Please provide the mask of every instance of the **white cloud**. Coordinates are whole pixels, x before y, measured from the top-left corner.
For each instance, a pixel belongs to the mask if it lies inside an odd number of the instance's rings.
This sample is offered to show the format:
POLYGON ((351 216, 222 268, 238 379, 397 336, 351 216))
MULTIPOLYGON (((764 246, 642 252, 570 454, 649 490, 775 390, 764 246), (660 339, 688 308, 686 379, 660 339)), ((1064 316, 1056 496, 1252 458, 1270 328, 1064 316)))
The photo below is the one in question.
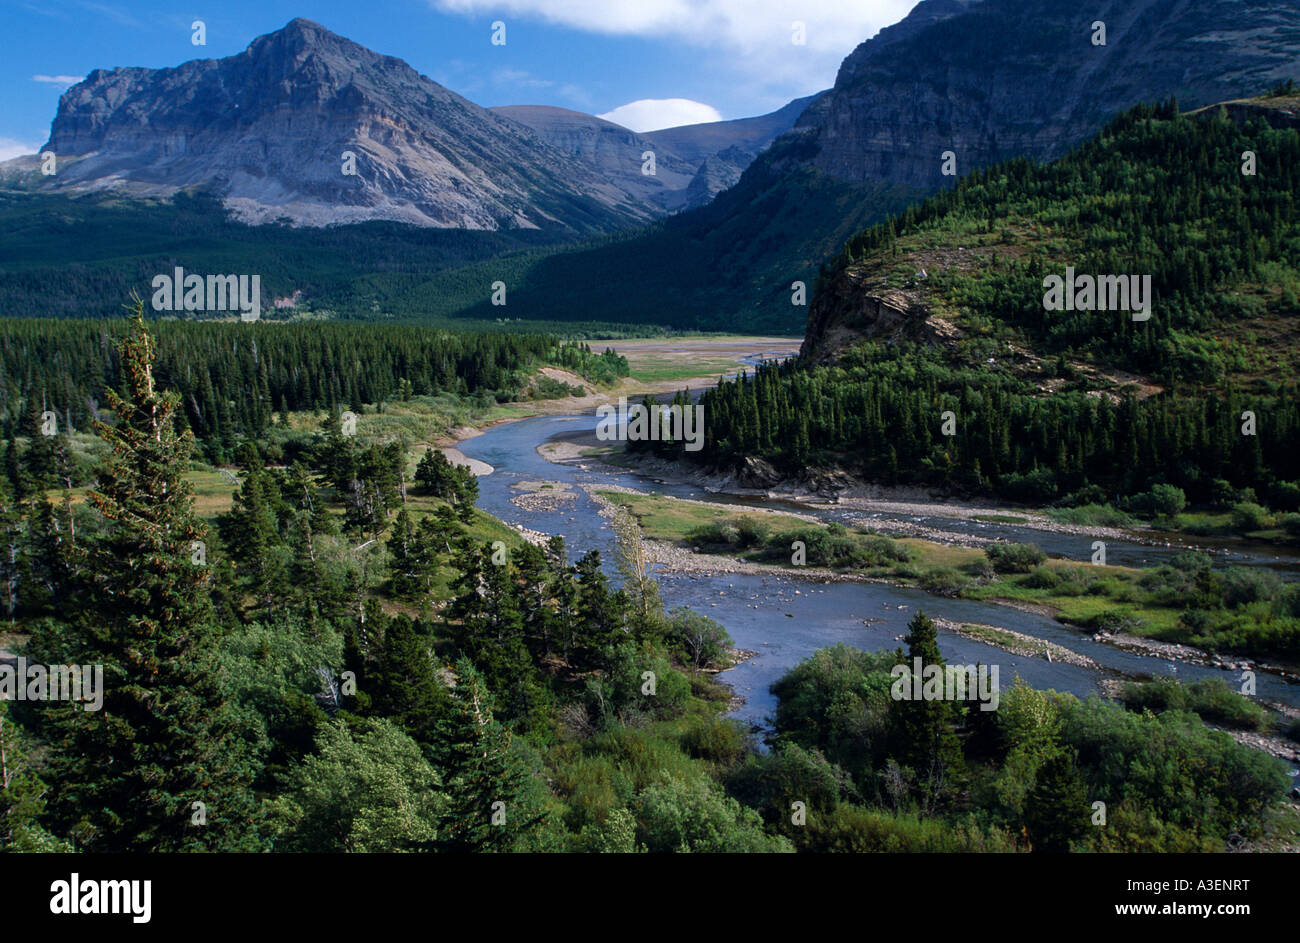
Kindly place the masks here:
POLYGON ((82 81, 83 77, 79 76, 65 75, 53 75, 37 74, 32 76, 32 80, 41 83, 59 86, 65 89, 82 81))
POLYGON ((596 116, 638 132, 646 132, 684 125, 696 124, 723 120, 723 116, 712 106, 688 99, 674 98, 670 99, 643 99, 620 106, 606 113, 596 116))
POLYGON ((671 39, 700 47, 727 50, 729 65, 768 86, 799 85, 804 92, 830 86, 842 58, 881 28, 899 21, 917 4, 915 0, 683 0, 427 0, 441 12, 488 16, 509 21, 510 16, 535 19, 594 33, 671 39), (794 23, 804 24, 805 45, 794 45, 794 23))
POLYGON ((24 142, 10 138, 0 137, 0 161, 5 161, 20 156, 36 154, 41 144, 24 142))

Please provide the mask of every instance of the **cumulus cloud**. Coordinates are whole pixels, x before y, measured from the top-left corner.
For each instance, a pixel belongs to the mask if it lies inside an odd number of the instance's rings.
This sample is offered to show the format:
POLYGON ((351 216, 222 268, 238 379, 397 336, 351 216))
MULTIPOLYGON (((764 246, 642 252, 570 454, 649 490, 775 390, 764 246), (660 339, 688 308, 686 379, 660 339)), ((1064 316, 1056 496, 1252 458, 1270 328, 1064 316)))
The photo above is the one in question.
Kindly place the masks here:
POLYGON ((40 146, 39 143, 24 142, 10 138, 0 137, 0 161, 5 161, 20 156, 36 154, 40 146))
POLYGON ((700 47, 727 49, 731 66, 766 84, 801 83, 808 89, 829 86, 843 57, 862 41, 906 16, 917 0, 748 0, 521 0, 427 0, 435 8, 443 12, 508 18, 515 15, 591 32, 614 35, 666 38, 700 47), (794 43, 796 22, 803 25, 804 44, 794 43))
POLYGON ((53 75, 37 74, 32 76, 32 80, 39 83, 55 85, 65 89, 82 81, 82 77, 69 75, 53 75))
POLYGON ((723 116, 713 106, 687 99, 674 98, 670 99, 646 99, 634 101, 597 116, 637 132, 646 132, 684 125, 696 124, 723 120, 723 116))

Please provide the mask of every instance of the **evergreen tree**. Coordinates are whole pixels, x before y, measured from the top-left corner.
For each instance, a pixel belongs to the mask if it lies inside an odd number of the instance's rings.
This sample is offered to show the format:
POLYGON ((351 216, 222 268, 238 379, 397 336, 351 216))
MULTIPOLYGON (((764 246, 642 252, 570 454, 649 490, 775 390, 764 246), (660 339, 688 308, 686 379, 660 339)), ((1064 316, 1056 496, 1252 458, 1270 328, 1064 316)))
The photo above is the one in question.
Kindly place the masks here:
POLYGON ((68 846, 45 831, 39 821, 44 810, 46 787, 37 775, 31 757, 31 742, 25 731, 9 717, 9 703, 0 699, 0 853, 66 851, 68 846))
POLYGON ((1046 760, 1039 770, 1035 784, 1026 800, 1024 817, 1026 829, 1035 852, 1056 853, 1069 852, 1072 844, 1087 832, 1091 810, 1086 798, 1084 785, 1077 771, 1077 758, 1061 750, 1046 760))
POLYGON ((526 800, 525 783, 527 774, 510 750, 511 734, 493 717, 491 696, 482 676, 466 658, 455 664, 455 686, 451 692, 448 716, 439 727, 440 742, 437 764, 450 799, 447 815, 439 831, 442 850, 465 852, 507 850, 513 840, 536 824, 539 816, 526 800))
POLYGON ((391 620, 385 630, 375 668, 367 682, 373 711, 391 719, 419 744, 427 746, 433 742, 437 722, 445 712, 446 690, 436 677, 428 642, 418 635, 409 619, 400 615, 391 620))
POLYGON ((207 568, 192 563, 193 543, 207 536, 193 510, 191 492, 183 476, 190 463, 193 438, 176 432, 177 397, 155 389, 153 344, 137 301, 131 331, 120 347, 126 379, 123 394, 107 393, 117 423, 96 425, 112 452, 89 499, 105 521, 105 531, 89 549, 84 568, 87 602, 71 627, 49 626, 34 638, 30 648, 50 663, 103 665, 104 709, 87 712, 80 703, 53 703, 43 714, 43 735, 54 745, 52 819, 84 849, 102 851, 256 850, 262 846, 257 829, 258 810, 250 789, 253 776, 233 715, 222 693, 215 657, 218 632, 210 605, 207 568))
POLYGON ((397 514, 387 546, 389 554, 389 566, 393 593, 400 598, 412 598, 421 587, 421 571, 417 529, 406 508, 402 507, 397 514))
MULTIPOLYGON (((890 704, 890 754, 903 767, 912 770, 926 806, 932 807, 950 796, 961 784, 964 773, 962 754, 954 729, 957 720, 956 701, 923 697, 892 700, 890 704)), ((935 624, 921 611, 909 623, 907 667, 909 673, 915 672, 918 658, 922 669, 932 665, 941 668, 945 665, 938 646, 935 624)))

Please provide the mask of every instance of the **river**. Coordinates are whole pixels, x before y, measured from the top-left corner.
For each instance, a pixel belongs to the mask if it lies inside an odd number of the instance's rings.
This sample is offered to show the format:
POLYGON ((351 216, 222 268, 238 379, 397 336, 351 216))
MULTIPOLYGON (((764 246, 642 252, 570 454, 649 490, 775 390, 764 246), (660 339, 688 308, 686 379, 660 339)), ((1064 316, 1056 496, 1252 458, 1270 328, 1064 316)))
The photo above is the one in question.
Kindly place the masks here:
MULTIPOLYGON (((1084 697, 1097 692, 1103 677, 1161 675, 1191 680, 1217 675, 1236 687, 1241 673, 1198 666, 1122 651, 1044 617, 991 603, 936 597, 919 590, 872 583, 816 583, 774 575, 658 575, 666 606, 687 606, 724 624, 738 647, 759 655, 719 675, 743 699, 734 716, 758 727, 766 727, 776 703, 768 685, 815 650, 840 642, 868 651, 897 647, 909 621, 918 609, 949 620, 997 625, 1056 643, 1094 660, 1099 670, 1023 657, 940 629, 940 648, 950 663, 998 665, 1003 689, 1018 675, 1036 688, 1051 688, 1084 697)), ((507 522, 545 533, 564 535, 572 555, 598 548, 612 576, 613 534, 582 486, 619 485, 677 497, 716 501, 719 497, 688 484, 663 483, 594 461, 585 465, 555 464, 538 455, 537 447, 551 438, 596 427, 595 415, 535 417, 499 425, 458 444, 464 455, 491 464, 496 471, 479 479, 479 507, 507 522), (513 504, 514 485, 528 481, 555 481, 570 485, 577 494, 559 511, 527 511, 513 504)), ((1050 534, 1010 524, 996 524, 977 531, 983 535, 1037 543, 1050 553, 1088 558, 1091 539, 1050 534)), ((1107 541, 1108 557, 1112 563, 1149 564, 1175 551, 1119 541, 1107 541)), ((1257 694, 1262 699, 1300 706, 1300 687, 1261 671, 1257 676, 1257 694)), ((831 520, 844 512, 799 507, 800 511, 831 520)), ((1232 562, 1267 562, 1267 555, 1243 555, 1232 562)), ((744 503, 782 507, 781 503, 752 500, 744 503)), ((952 530, 954 521, 944 518, 941 525, 952 530)))

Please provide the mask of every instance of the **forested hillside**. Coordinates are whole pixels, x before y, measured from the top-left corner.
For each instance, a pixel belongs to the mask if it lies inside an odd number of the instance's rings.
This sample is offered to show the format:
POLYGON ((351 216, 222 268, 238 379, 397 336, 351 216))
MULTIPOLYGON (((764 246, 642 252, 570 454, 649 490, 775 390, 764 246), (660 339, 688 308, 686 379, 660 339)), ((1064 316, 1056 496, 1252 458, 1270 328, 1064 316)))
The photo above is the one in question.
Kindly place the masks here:
POLYGON ((870 480, 990 493, 1036 502, 1133 497, 1163 483, 1182 489, 1191 501, 1220 500, 1225 490, 1274 497, 1279 508, 1294 511, 1300 468, 1300 412, 1297 407, 1295 318, 1300 314, 1300 208, 1293 197, 1300 183, 1300 135, 1289 116, 1296 95, 1286 88, 1249 108, 1178 115, 1174 105, 1138 108, 1117 120, 1095 141, 1049 166, 1016 161, 970 175, 957 187, 849 240, 835 268, 819 283, 801 363, 767 369, 706 394, 707 446, 695 458, 725 466, 747 457, 765 457, 789 473, 810 465, 844 467, 870 480), (1154 299, 1148 320, 1136 320, 1128 310, 1044 310, 1045 278, 1068 268, 1095 275, 1150 274, 1154 299))
POLYGON ((262 319, 325 318, 426 323, 465 318, 491 323, 506 318, 536 324, 599 324, 604 337, 626 325, 796 333, 802 328, 808 306, 792 304, 792 281, 812 282, 819 267, 853 233, 922 195, 919 191, 843 183, 815 171, 799 170, 787 176, 780 162, 797 145, 781 145, 775 154, 764 154, 741 182, 708 205, 645 228, 576 245, 550 233, 525 230, 490 232, 420 229, 381 221, 321 229, 246 225, 229 219, 213 197, 180 193, 169 203, 128 202, 113 198, 0 193, 0 315, 15 317, 118 317, 122 298, 134 290, 147 298, 153 277, 179 266, 198 274, 260 274, 264 295, 262 319), (272 299, 291 298, 301 292, 293 308, 272 309, 272 299), (505 287, 504 304, 492 303, 497 281, 505 287))
MULTIPOLYGON (((282 319, 292 315, 380 320, 394 317, 432 319, 447 316, 491 293, 490 281, 463 282, 454 272, 470 263, 560 242, 561 236, 532 230, 482 231, 424 229, 384 221, 315 229, 277 225, 251 226, 230 219, 217 198, 201 193, 179 193, 169 201, 127 201, 111 196, 70 197, 9 192, 0 195, 0 315, 15 317, 121 317, 123 299, 133 291, 148 299, 152 278, 180 266, 198 274, 259 273, 264 294, 263 319, 282 319), (440 276, 439 287, 448 297, 414 311, 399 304, 403 293, 433 277, 440 276), (298 308, 274 311, 272 299, 291 298, 295 291, 303 293, 298 308)), ((501 309, 493 309, 492 318, 501 318, 501 309)))

